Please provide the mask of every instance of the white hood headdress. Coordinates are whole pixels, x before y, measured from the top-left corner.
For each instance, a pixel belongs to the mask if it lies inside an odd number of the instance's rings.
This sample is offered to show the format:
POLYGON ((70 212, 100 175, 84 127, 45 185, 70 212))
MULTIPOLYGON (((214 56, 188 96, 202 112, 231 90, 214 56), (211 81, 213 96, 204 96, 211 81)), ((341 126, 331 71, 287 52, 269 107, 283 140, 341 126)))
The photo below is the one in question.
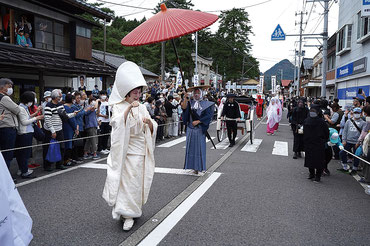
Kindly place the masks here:
POLYGON ((132 90, 138 87, 148 87, 138 65, 130 61, 127 61, 121 64, 117 70, 115 80, 110 98, 109 99, 108 104, 111 105, 119 103, 123 101, 128 93, 132 90))

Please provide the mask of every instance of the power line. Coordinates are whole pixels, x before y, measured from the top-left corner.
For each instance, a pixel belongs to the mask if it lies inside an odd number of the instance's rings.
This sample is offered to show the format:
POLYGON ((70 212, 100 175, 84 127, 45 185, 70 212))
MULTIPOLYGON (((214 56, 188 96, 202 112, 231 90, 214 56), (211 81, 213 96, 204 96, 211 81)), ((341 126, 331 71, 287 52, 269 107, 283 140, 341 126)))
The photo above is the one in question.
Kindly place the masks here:
MULTIPOLYGON (((255 4, 243 7, 236 8, 239 9, 244 9, 248 8, 253 7, 267 3, 272 1, 273 0, 269 0, 255 4)), ((219 10, 203 11, 204 12, 211 12, 209 13, 214 12, 219 12, 232 10, 233 9, 230 9, 226 10, 219 10)))
POLYGON ((129 5, 117 3, 112 2, 103 0, 98 0, 96 1, 108 4, 112 4, 114 5, 126 7, 139 9, 146 10, 154 10, 154 8, 148 8, 136 6, 129 5))

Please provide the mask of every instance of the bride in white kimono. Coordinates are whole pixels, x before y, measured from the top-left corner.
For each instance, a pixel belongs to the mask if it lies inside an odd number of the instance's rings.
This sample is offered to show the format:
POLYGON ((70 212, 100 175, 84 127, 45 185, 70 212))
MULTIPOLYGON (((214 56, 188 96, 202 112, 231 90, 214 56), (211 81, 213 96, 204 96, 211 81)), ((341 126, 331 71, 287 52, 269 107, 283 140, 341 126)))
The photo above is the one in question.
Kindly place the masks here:
POLYGON ((152 120, 149 113, 144 105, 139 103, 139 99, 143 88, 146 87, 146 83, 139 68, 135 63, 129 62, 125 62, 118 68, 115 81, 109 103, 112 107, 112 117, 110 123, 112 127, 111 138, 111 147, 107 162, 108 166, 107 172, 107 176, 103 193, 103 197, 109 205, 113 207, 112 213, 113 219, 119 220, 120 218, 124 219, 123 230, 127 231, 131 229, 134 223, 133 218, 139 218, 142 214, 142 206, 146 203, 149 193, 154 173, 155 166, 154 153, 157 126, 156 122, 152 120))

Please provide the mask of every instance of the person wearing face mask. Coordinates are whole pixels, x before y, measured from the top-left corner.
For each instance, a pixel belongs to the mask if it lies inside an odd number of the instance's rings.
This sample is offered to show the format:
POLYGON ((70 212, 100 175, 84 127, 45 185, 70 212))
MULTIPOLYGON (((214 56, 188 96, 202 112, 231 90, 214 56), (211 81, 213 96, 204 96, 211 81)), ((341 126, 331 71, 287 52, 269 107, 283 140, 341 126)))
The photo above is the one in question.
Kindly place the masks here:
POLYGON ((303 140, 304 144, 305 156, 304 166, 309 169, 309 178, 315 182, 320 182, 321 177, 323 170, 325 167, 325 152, 326 144, 329 138, 329 130, 328 126, 325 121, 320 115, 321 109, 319 105, 312 105, 312 106, 309 112, 309 117, 306 118, 303 124, 303 140))
POLYGON ((214 107, 214 103, 209 101, 204 101, 202 98, 202 89, 209 88, 209 86, 198 86, 187 89, 192 92, 193 99, 190 100, 189 95, 185 95, 184 101, 181 104, 181 108, 183 109, 182 118, 185 125, 187 125, 186 138, 186 144, 185 165, 184 169, 189 169, 194 170, 194 173, 197 174, 201 171, 206 171, 206 134, 210 124, 213 117, 214 107))
MULTIPOLYGON (((81 97, 81 93, 77 91, 74 94, 75 100, 74 98, 73 104, 71 107, 73 110, 78 112, 76 115, 75 120, 79 130, 77 135, 76 138, 86 137, 85 127, 84 122, 84 117, 86 113, 90 111, 90 108, 84 107, 83 104, 81 97)), ((73 141, 72 158, 72 162, 78 164, 82 163, 84 154, 84 142, 83 140, 73 141)))
POLYGON ((298 157, 302 157, 300 152, 304 151, 303 132, 303 126, 304 120, 308 117, 309 111, 305 104, 303 100, 299 100, 297 106, 293 110, 291 114, 291 125, 293 132, 294 139, 293 148, 294 156, 293 154, 293 159, 297 159, 298 157))
MULTIPOLYGON (((100 122, 100 134, 107 134, 111 132, 110 119, 110 114, 111 108, 108 104, 108 100, 106 91, 102 90, 101 92, 100 90, 100 105, 98 108, 97 114, 98 118, 98 122, 100 122)), ((107 145, 109 137, 109 135, 104 135, 99 137, 98 142, 98 152, 100 152, 103 154, 109 154, 108 145, 107 145)))
MULTIPOLYGON (((64 141, 63 126, 63 121, 67 121, 76 115, 77 111, 70 113, 66 113, 65 109, 62 103, 61 104, 62 98, 62 91, 59 89, 54 89, 51 93, 51 98, 52 98, 51 102, 47 103, 45 107, 44 122, 44 128, 43 128, 45 135, 44 143, 50 143, 51 139, 54 139, 58 141, 64 141)), ((52 171, 51 163, 45 159, 50 145, 43 146, 44 168, 45 171, 52 171)), ((62 144, 60 150, 62 160, 56 163, 56 169, 60 169, 63 170, 67 168, 63 164, 64 153, 64 149, 62 144)))
MULTIPOLYGON (((16 137, 16 129, 18 126, 18 120, 17 116, 20 112, 19 106, 15 103, 13 101, 10 97, 13 93, 13 83, 10 79, 4 78, 0 78, 0 114, 5 114, 4 119, 0 123, 0 137, 1 135, 0 144, 0 150, 13 149, 15 145, 16 137)), ((3 156, 8 167, 9 167, 11 162, 13 158, 13 151, 7 151, 3 152, 3 156)))
MULTIPOLYGON (((26 91, 21 95, 20 100, 21 101, 20 105, 20 112, 18 115, 19 124, 17 134, 16 147, 24 147, 28 146, 32 146, 32 141, 34 132, 33 123, 44 118, 44 116, 42 115, 35 116, 31 115, 29 111, 29 107, 33 104, 35 98, 34 94, 30 91, 26 91)), ((15 154, 20 172, 18 174, 23 178, 34 178, 36 177, 31 175, 33 171, 28 169, 28 161, 31 155, 32 149, 31 147, 30 148, 22 149, 16 151, 15 154)))
MULTIPOLYGON (((366 125, 365 121, 361 119, 361 114, 362 112, 361 108, 354 108, 353 111, 353 118, 350 118, 345 124, 342 134, 342 143, 344 147, 344 149, 348 151, 352 151, 352 153, 356 153, 356 145, 360 136, 362 131, 366 125)), ((337 170, 346 173, 350 172, 350 168, 347 161, 347 154, 344 150, 340 152, 340 156, 342 167, 342 168, 337 170)), ((356 171, 358 167, 359 161, 356 157, 353 161, 354 162, 352 170, 356 171)))
POLYGON ((44 94, 43 99, 44 97, 44 100, 41 105, 42 107, 42 114, 46 113, 45 112, 45 110, 44 110, 47 103, 51 102, 51 92, 49 91, 45 91, 44 94))
POLYGON ((112 115, 110 123, 112 127, 111 142, 111 148, 107 163, 107 176, 102 196, 109 205, 113 207, 112 215, 115 220, 124 219, 123 230, 126 231, 130 230, 134 224, 134 218, 140 218, 143 212, 142 207, 147 201, 153 179, 155 166, 154 153, 157 124, 151 117, 145 105, 138 103, 142 90, 147 86, 143 76, 139 68, 135 63, 127 61, 120 66, 117 71, 113 90, 108 102, 112 107, 112 115))

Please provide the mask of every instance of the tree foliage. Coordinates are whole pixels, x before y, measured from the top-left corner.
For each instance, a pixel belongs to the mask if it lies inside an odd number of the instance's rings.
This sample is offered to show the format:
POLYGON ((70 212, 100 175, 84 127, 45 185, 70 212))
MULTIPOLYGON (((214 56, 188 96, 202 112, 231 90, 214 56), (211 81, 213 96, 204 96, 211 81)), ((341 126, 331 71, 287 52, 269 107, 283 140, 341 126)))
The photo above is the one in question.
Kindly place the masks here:
MULTIPOLYGON (((250 54, 252 46, 248 37, 253 34, 251 28, 248 13, 243 9, 235 9, 222 12, 220 16, 220 23, 218 31, 213 35, 209 28, 198 31, 198 51, 201 56, 213 59, 213 66, 212 70, 216 71, 218 68, 218 73, 225 76, 225 80, 237 80, 243 77, 255 78, 259 76, 259 65, 255 58, 250 54), (244 69, 243 66, 243 56, 244 58, 244 69)), ((146 20, 144 17, 142 20, 128 20, 123 17, 115 16, 110 24, 106 28, 107 35, 106 48, 107 52, 122 55, 127 59, 132 61, 140 65, 157 74, 160 74, 161 60, 161 43, 134 47, 126 47, 119 44, 122 38, 146 20)), ((195 52, 195 41, 192 33, 174 40, 180 57, 182 68, 185 74, 185 78, 189 79, 193 76, 193 72, 195 65, 190 54, 195 52)), ((171 71, 174 66, 177 66, 177 62, 171 41, 166 41, 165 52, 166 71, 171 71)), ((98 28, 93 28, 92 40, 94 49, 103 50, 104 38, 103 27, 98 28)), ((192 9, 193 5, 191 0, 171 0, 166 2, 167 8, 177 8, 192 9)), ((106 12, 114 16, 114 11, 108 8, 100 8, 106 12)), ((84 15, 85 18, 98 23, 100 21, 88 15, 84 15)), ((154 12, 160 11, 160 4, 159 2, 154 12)), ((99 7, 102 5, 96 2, 95 6, 99 7)))

